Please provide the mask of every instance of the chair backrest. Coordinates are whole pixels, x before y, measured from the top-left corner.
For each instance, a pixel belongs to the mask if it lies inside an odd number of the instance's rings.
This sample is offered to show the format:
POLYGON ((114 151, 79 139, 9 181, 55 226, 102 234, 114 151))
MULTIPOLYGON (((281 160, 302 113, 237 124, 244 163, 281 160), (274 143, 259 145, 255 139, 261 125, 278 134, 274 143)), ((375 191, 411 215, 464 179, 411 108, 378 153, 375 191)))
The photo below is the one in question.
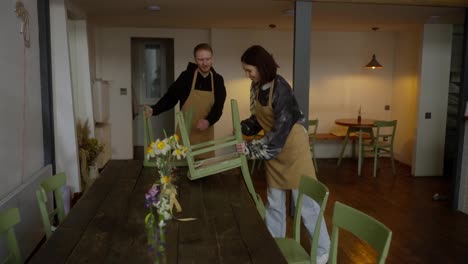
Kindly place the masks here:
POLYGON ((345 229, 366 242, 375 249, 379 255, 378 258, 378 264, 384 264, 388 253, 392 237, 392 231, 383 224, 374 218, 365 214, 360 211, 339 202, 336 202, 334 207, 333 218, 333 227, 329 263, 333 264, 337 263, 337 251, 338 247, 339 228, 345 229))
POLYGON ((314 135, 314 136, 316 135, 319 122, 319 120, 317 119, 312 119, 314 120, 309 120, 308 123, 308 129, 309 129, 308 131, 310 135, 314 135))
POLYGON ((6 243, 8 250, 8 254, 7 258, 1 261, 1 263, 22 263, 21 255, 19 249, 14 230, 14 226, 20 222, 20 216, 18 208, 11 208, 6 211, 1 213, 0 214, 0 236, 5 237, 6 243))
MULTIPOLYGON (((146 118, 143 110, 142 114, 143 118, 143 141, 144 146, 143 151, 144 151, 143 156, 143 165, 146 167, 156 167, 156 163, 149 160, 147 158, 146 152, 148 147, 150 143, 154 141, 152 121, 151 118, 146 118)), ((186 121, 187 126, 185 127, 188 129, 187 132, 190 136, 191 128, 191 126, 193 113, 193 109, 188 110, 190 111, 184 112, 184 117, 186 121)), ((187 165, 185 161, 175 160, 177 161, 174 161, 175 166, 183 166, 187 165)))
POLYGON ((48 239, 52 234, 52 228, 51 221, 56 215, 60 224, 65 217, 64 204, 62 195, 61 191, 61 187, 66 185, 66 177, 64 173, 60 173, 46 179, 42 181, 36 193, 37 198, 46 236, 48 239), (53 192, 55 199, 56 208, 50 213, 48 212, 47 207, 47 192, 53 192))
POLYGON ((328 188, 317 180, 311 177, 307 176, 302 176, 300 182, 299 188, 299 192, 297 204, 293 222, 294 234, 294 238, 299 244, 300 242, 301 213, 302 207, 302 203, 304 195, 308 196, 316 202, 320 206, 320 210, 315 227, 313 239, 312 240, 310 253, 311 259, 311 263, 315 263, 315 259, 317 255, 317 250, 320 231, 322 221, 324 212, 328 198, 329 194, 328 188))
POLYGON ((374 126, 376 129, 375 139, 377 143, 378 142, 381 141, 386 138, 392 146, 394 141, 397 123, 397 120, 393 120, 391 121, 376 121, 374 122, 374 126))
POLYGON ((319 121, 318 119, 308 120, 308 133, 311 140, 310 144, 311 150, 315 144, 316 140, 316 136, 318 127, 319 121))

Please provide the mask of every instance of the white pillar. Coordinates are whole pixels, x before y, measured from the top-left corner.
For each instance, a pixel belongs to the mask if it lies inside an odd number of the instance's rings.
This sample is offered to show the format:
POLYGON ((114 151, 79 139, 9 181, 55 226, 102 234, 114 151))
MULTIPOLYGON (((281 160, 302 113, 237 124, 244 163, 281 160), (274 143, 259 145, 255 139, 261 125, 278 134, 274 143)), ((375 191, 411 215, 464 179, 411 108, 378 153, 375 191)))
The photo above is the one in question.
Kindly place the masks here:
POLYGON ((90 137, 94 137, 94 125, 92 92, 91 88, 90 65, 88 50, 88 44, 87 25, 85 20, 70 20, 68 23, 68 29, 70 53, 71 73, 75 118, 83 123, 88 120, 90 131, 90 137))
POLYGON ((413 161, 412 172, 413 176, 443 176, 443 168, 448 99, 450 71, 451 63, 452 37, 452 25, 446 24, 424 24, 422 49, 420 79, 419 99, 417 120, 416 141, 413 161), (426 117, 426 114, 430 114, 430 118, 426 117))
POLYGON ((69 52, 67 28, 67 15, 64 0, 50 0, 50 19, 51 41, 52 79, 54 110, 54 119, 56 168, 57 172, 65 172, 67 179, 67 185, 71 186, 73 192, 77 192, 81 190, 78 162, 78 150, 76 140, 75 122, 73 104, 69 52))

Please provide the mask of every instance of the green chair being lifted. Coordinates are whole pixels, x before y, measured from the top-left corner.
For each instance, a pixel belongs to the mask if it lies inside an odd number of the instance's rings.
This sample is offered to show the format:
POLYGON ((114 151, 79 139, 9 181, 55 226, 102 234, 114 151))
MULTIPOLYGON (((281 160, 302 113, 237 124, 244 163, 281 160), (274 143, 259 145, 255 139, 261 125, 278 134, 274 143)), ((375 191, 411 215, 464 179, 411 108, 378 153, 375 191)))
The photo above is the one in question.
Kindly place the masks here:
POLYGON ((180 112, 176 114, 178 125, 179 125, 183 144, 187 149, 186 159, 188 167, 188 179, 193 180, 219 173, 225 171, 240 167, 246 186, 260 214, 263 218, 265 214, 265 209, 261 199, 254 189, 250 175, 246 157, 245 155, 235 152, 231 152, 227 154, 207 159, 196 160, 195 156, 205 153, 211 152, 216 150, 233 148, 238 143, 243 142, 237 103, 237 100, 231 100, 232 119, 232 123, 234 130, 234 135, 194 145, 191 145, 187 128, 189 127, 185 121, 184 113, 180 112))

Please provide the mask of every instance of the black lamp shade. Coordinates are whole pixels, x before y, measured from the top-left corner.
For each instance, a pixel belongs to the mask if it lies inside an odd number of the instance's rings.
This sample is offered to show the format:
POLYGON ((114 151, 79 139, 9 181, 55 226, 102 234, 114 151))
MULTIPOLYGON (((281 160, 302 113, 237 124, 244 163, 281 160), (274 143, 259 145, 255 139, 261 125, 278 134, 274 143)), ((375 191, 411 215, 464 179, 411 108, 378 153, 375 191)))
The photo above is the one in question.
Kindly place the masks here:
POLYGON ((375 53, 374 55, 373 53, 372 59, 365 67, 369 69, 382 69, 383 67, 376 59, 375 53))

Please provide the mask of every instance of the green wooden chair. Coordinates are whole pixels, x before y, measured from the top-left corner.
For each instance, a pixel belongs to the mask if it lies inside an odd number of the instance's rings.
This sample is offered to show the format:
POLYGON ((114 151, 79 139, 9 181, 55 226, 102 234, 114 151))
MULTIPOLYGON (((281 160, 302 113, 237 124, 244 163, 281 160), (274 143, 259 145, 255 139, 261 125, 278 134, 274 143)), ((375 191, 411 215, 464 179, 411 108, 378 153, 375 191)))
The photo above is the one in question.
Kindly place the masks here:
MULTIPOLYGON (((146 150, 150 142, 154 141, 153 131, 151 118, 146 118, 143 111, 142 115, 143 117, 143 128, 144 138, 143 136, 144 146, 143 151, 144 151, 143 155, 144 159, 143 164, 144 167, 156 167, 156 163, 157 162, 148 160, 146 156, 146 150)), ((184 113, 185 118, 187 121, 187 129, 191 128, 192 117, 193 113, 192 109, 184 113)), ((187 163, 185 159, 181 159, 183 160, 174 160, 173 162, 174 166, 181 167, 187 166, 187 163)), ((190 135, 190 130, 188 132, 190 135)))
POLYGON ((308 120, 309 143, 311 153, 315 169, 316 174, 318 174, 318 168, 316 160, 315 149, 316 136, 318 127, 319 121, 318 119, 308 120))
POLYGON ((49 239, 52 234, 52 231, 56 229, 51 223, 57 215, 59 223, 63 221, 65 217, 63 197, 62 198, 61 187, 66 185, 66 177, 64 173, 59 173, 42 181, 39 188, 36 192, 37 197, 42 220, 44 226, 44 230, 46 234, 46 238, 49 239), (55 199, 56 207, 53 211, 49 213, 47 209, 47 192, 53 192, 55 199))
POLYGON ((329 194, 328 188, 317 180, 303 175, 300 182, 298 199, 293 222, 293 239, 289 238, 274 238, 281 251, 288 263, 303 264, 316 263, 318 242, 324 212, 329 194), (310 255, 307 252, 301 245, 300 240, 301 213, 303 197, 305 195, 317 202, 320 207, 320 211, 317 222, 315 227, 314 234, 311 244, 310 255))
POLYGON ((187 149, 186 159, 188 167, 188 172, 187 177, 191 180, 197 179, 240 167, 247 188, 260 214, 263 218, 265 214, 265 208, 259 195, 255 192, 249 171, 246 156, 235 152, 231 152, 227 154, 206 159, 195 160, 195 156, 205 153, 221 149, 232 148, 238 143, 243 142, 238 109, 237 100, 231 100, 232 120, 234 131, 234 135, 194 145, 191 145, 188 133, 187 126, 185 122, 185 118, 182 112, 176 114, 178 124, 179 124, 183 144, 187 149))
POLYGON ((392 121, 375 121, 374 126, 376 130, 375 136, 370 141, 363 143, 363 152, 374 152, 374 163, 373 176, 376 177, 376 173, 378 166, 378 162, 379 158, 382 154, 386 154, 390 155, 393 175, 396 175, 396 170, 395 166, 393 148, 397 123, 396 119, 392 121))
POLYGON ((9 253, 6 259, 2 260, 1 263, 6 264, 13 264, 13 263, 17 264, 22 263, 22 260, 16 237, 14 230, 14 226, 20 222, 20 216, 18 208, 11 208, 6 211, 1 213, 0 214, 0 236, 5 238, 7 248, 9 253))
POLYGON ((336 202, 334 207, 333 218, 333 229, 332 233, 330 255, 329 264, 337 264, 337 255, 339 231, 340 228, 350 232, 362 240, 366 241, 379 254, 377 263, 381 264, 385 263, 386 257, 387 257, 392 237, 392 231, 380 222, 372 217, 365 214, 360 211, 339 202, 336 202))

